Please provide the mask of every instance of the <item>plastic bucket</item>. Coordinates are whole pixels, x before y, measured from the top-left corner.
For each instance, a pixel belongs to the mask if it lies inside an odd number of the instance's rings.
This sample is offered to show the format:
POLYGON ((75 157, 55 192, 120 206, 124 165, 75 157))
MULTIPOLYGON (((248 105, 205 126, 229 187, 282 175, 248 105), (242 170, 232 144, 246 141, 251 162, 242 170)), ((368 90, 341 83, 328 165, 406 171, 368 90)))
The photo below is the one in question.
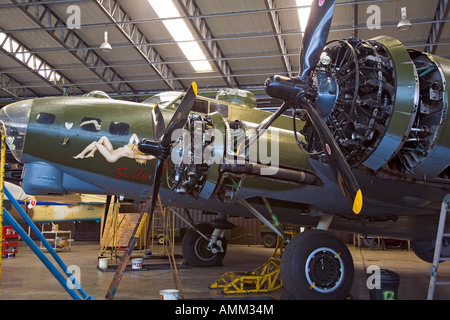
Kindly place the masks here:
POLYGON ((143 258, 136 258, 132 259, 132 269, 142 269, 143 263, 143 258))
POLYGON ((99 261, 99 268, 106 269, 108 268, 108 258, 100 258, 99 261))
POLYGON ((160 300, 178 300, 179 290, 173 289, 165 289, 159 291, 160 296, 160 300))
POLYGON ((400 276, 396 273, 392 271, 385 269, 380 269, 380 289, 374 289, 370 290, 370 300, 398 300, 398 292, 400 280, 400 276))

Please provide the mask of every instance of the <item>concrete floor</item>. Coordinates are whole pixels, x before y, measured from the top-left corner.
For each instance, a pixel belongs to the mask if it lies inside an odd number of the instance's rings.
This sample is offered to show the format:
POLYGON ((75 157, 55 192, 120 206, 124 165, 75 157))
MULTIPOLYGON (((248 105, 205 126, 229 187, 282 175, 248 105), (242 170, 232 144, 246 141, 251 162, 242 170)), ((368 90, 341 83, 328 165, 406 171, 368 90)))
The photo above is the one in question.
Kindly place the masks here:
MULTIPOLYGON (((384 269, 392 270, 400 275, 399 300, 426 300, 429 282, 429 264, 418 259, 413 252, 398 249, 378 250, 349 247, 355 266, 355 277, 350 294, 354 300, 370 300, 369 292, 366 286, 366 268, 370 265, 376 265, 384 269)), ((18 254, 13 258, 2 258, 1 274, 0 300, 71 300, 70 296, 26 245, 21 241, 18 254)), ((272 254, 273 250, 261 246, 229 245, 227 255, 221 267, 205 268, 180 268, 179 272, 184 299, 235 299, 241 296, 220 295, 219 290, 208 289, 208 285, 227 271, 243 271, 255 269, 264 263, 272 254)), ((103 300, 115 272, 104 272, 97 269, 99 244, 95 242, 78 241, 72 243, 71 251, 58 253, 66 265, 77 265, 81 271, 81 284, 84 290, 98 300, 103 300)), ((125 272, 114 298, 116 300, 140 300, 144 299, 159 300, 159 290, 175 287, 170 268, 166 267, 153 270, 125 272)), ((283 300, 287 295, 283 288, 271 293, 246 295, 245 298, 283 300)), ((440 281, 450 281, 450 262, 440 264, 438 275, 440 281)), ((450 287, 436 287, 435 300, 450 299, 450 287)), ((155 263, 168 265, 168 259, 144 259, 144 265, 155 263)), ((183 258, 177 258, 177 264, 182 264, 183 258)), ((180 254, 180 245, 175 248, 176 253, 180 254)))

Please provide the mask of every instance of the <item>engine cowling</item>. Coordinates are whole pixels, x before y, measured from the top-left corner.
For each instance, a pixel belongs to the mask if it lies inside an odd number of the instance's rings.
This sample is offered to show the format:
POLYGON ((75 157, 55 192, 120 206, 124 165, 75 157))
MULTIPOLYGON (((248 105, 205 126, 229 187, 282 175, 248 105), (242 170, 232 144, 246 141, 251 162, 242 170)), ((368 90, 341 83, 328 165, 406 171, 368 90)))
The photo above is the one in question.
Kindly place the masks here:
MULTIPOLYGON (((349 164, 353 167, 362 165, 374 171, 387 172, 394 175, 417 179, 450 182, 449 151, 444 138, 450 136, 450 129, 446 124, 446 117, 448 106, 448 92, 445 85, 450 79, 450 64, 448 60, 420 52, 406 49, 398 40, 385 36, 381 36, 367 41, 354 39, 332 41, 327 44, 313 76, 316 98, 316 106, 330 130, 349 164)), ((294 114, 307 122, 300 132, 303 138, 300 144, 311 156, 324 159, 322 147, 314 128, 307 117, 301 111, 294 114)))

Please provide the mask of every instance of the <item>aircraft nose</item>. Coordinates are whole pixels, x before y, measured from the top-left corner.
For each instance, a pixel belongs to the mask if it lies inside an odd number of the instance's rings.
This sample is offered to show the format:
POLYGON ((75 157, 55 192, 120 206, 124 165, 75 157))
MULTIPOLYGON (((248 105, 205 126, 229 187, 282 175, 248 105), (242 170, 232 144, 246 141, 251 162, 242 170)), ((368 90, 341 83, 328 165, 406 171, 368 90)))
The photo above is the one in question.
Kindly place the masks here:
POLYGON ((25 100, 10 104, 0 110, 0 121, 4 127, 5 135, 5 140, 14 157, 15 157, 17 161, 21 162, 23 152, 23 148, 29 119, 32 102, 31 100, 25 100))

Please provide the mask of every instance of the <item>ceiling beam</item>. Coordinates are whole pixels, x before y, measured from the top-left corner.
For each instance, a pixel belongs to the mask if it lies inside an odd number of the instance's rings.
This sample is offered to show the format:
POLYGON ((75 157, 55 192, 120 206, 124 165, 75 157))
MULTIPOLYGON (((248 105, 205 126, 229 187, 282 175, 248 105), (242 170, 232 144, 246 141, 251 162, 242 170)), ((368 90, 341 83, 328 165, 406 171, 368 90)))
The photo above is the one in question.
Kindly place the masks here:
POLYGON ((12 36, 6 33, 2 30, 0 30, 4 36, 3 40, 0 44, 0 53, 12 59, 44 81, 47 85, 54 88, 60 93, 64 93, 64 89, 66 86, 70 86, 81 91, 72 81, 59 72, 56 72, 55 68, 39 56, 31 52, 28 47, 12 36))
MULTIPOLYGON (((46 5, 63 4, 69 4, 73 3, 78 4, 82 2, 89 2, 93 0, 56 0, 58 1, 52 0, 49 1, 41 0, 40 4, 46 5)), ((20 6, 28 6, 27 0, 20 0, 20 2, 19 3, 5 4, 1 4, 0 6, 0 10, 5 9, 12 8, 16 8, 20 6)))
MULTIPOLYGON (((266 8, 270 10, 268 14, 269 16, 271 25, 274 32, 277 36, 275 37, 281 56, 284 67, 288 76, 294 76, 292 66, 289 59, 287 47, 284 38, 278 13, 275 9, 275 0, 265 0, 266 8)), ((301 44, 299 42, 299 49, 301 44)))
MULTIPOLYGON (((118 72, 109 66, 107 62, 86 43, 73 28, 69 29, 66 24, 65 20, 59 16, 49 7, 38 2, 29 2, 29 6, 20 6, 19 9, 23 11, 26 15, 42 28, 64 27, 58 31, 46 29, 46 33, 59 43, 66 51, 71 53, 73 56, 90 70, 116 93, 121 94, 131 91, 136 94, 136 90, 129 85, 118 72), (70 50, 75 48, 78 50, 70 50)), ((18 0, 10 0, 17 4, 18 0)))
POLYGON ((39 97, 40 95, 35 91, 31 89, 26 87, 23 83, 14 78, 11 74, 1 73, 0 76, 0 90, 1 90, 10 95, 14 98, 18 100, 25 99, 32 97, 39 97), (29 92, 33 93, 30 97, 29 92))
POLYGON ((198 18, 189 20, 198 37, 203 44, 209 56, 214 59, 214 63, 219 72, 223 77, 223 79, 228 87, 232 87, 236 86, 239 87, 239 83, 236 78, 232 74, 232 70, 213 35, 205 19, 201 18, 201 12, 194 0, 178 0, 178 3, 186 16, 198 18))
POLYGON ((171 90, 175 91, 181 89, 185 90, 188 88, 179 81, 172 79, 176 78, 173 72, 167 64, 160 64, 164 61, 160 55, 150 43, 144 34, 142 33, 137 24, 133 23, 133 21, 116 0, 93 0, 106 15, 110 21, 114 23, 119 30, 133 46, 135 49, 151 67, 169 88, 171 90))
POLYGON ((429 35, 426 44, 425 51, 428 53, 435 54, 437 47, 436 43, 438 43, 442 34, 444 27, 445 21, 444 21, 447 17, 449 13, 450 7, 450 0, 439 0, 432 23, 429 35))
MULTIPOLYGON (((310 5, 304 5, 300 6, 279 7, 272 9, 261 9, 225 12, 206 14, 201 14, 191 17, 191 16, 168 18, 154 18, 134 20, 105 23, 99 23, 83 24, 83 28, 98 27, 105 27, 111 25, 119 25, 123 26, 127 24, 134 24, 136 25, 156 22, 160 22, 164 20, 177 19, 181 19, 188 20, 201 18, 202 19, 216 18, 234 16, 254 14, 262 14, 269 13, 273 11, 278 12, 283 12, 297 10, 301 8, 310 7, 310 5)), ((350 1, 336 3, 336 7, 343 6, 353 6, 355 2, 363 5, 365 4, 376 3, 391 2, 394 0, 348 0, 350 1)), ((32 32, 41 30, 37 28, 27 28, 25 29, 10 30, 13 32, 22 32, 27 31, 32 32)), ((50 4, 51 2, 56 5, 60 4, 60 0, 55 0, 51 1, 43 1, 42 3, 50 4)), ((74 0, 66 0, 70 2, 77 2, 74 0)), ((30 0, 19 0, 22 2, 30 0)), ((93 0, 102 2, 101 0, 93 0)), ((92 0, 88 0, 87 2, 93 1, 92 0)), ((80 2, 86 2, 85 0, 80 2)))

